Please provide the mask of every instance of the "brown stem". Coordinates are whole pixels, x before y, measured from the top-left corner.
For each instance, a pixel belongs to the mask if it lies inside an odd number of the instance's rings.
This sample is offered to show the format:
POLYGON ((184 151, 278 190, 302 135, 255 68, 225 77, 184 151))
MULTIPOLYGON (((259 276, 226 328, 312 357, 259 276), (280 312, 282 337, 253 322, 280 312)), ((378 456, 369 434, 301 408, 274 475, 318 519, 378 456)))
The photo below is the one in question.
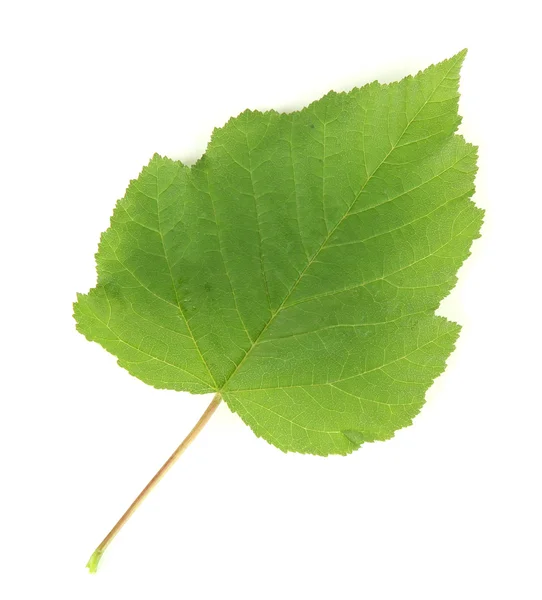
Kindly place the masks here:
POLYGON ((91 573, 95 573, 99 562, 105 550, 110 543, 142 502, 191 443, 197 436, 209 420, 216 410, 221 401, 220 394, 216 394, 211 402, 197 423, 187 436, 140 493, 137 497, 96 549, 90 558, 86 566, 91 573))

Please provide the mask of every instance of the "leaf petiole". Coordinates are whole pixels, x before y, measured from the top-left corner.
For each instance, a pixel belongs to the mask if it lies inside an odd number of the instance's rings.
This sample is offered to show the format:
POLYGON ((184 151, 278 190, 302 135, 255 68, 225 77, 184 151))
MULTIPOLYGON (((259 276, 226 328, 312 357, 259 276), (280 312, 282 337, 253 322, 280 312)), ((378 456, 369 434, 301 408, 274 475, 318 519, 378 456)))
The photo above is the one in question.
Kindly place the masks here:
POLYGON ((178 447, 153 477, 110 531, 105 537, 95 550, 86 565, 90 573, 96 573, 99 562, 107 547, 138 507, 191 443, 197 436, 207 423, 216 410, 221 401, 221 396, 217 393, 194 427, 178 447))

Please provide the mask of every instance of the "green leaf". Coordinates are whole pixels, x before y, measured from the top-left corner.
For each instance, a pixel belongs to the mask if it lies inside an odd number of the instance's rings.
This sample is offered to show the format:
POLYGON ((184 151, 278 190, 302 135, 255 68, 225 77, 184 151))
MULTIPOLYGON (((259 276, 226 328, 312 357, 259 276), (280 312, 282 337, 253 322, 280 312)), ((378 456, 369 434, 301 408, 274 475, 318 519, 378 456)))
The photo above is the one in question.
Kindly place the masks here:
POLYGON ((97 256, 98 284, 86 295, 79 295, 74 311, 79 331, 118 357, 119 364, 141 380, 156 387, 202 393, 219 392, 227 403, 257 434, 283 450, 327 455, 348 453, 366 442, 389 439, 397 429, 408 425, 421 408, 427 388, 441 372, 458 336, 459 326, 433 313, 455 284, 457 271, 479 233, 483 212, 470 201, 476 169, 476 148, 456 134, 459 72, 466 51, 401 81, 384 86, 376 82, 346 93, 331 92, 301 111, 290 113, 246 111, 215 131, 204 155, 193 167, 155 155, 117 204, 108 230, 102 235, 97 256))

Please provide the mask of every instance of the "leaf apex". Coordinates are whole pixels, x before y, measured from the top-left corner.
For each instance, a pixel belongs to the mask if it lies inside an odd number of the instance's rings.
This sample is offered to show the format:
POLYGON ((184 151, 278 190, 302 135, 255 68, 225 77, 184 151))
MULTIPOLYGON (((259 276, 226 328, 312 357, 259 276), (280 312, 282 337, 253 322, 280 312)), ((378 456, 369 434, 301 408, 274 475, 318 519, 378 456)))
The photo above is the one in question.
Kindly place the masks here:
POLYGON ((448 58, 448 62, 455 62, 460 70, 466 57, 468 53, 468 48, 464 48, 458 52, 449 59, 448 58))

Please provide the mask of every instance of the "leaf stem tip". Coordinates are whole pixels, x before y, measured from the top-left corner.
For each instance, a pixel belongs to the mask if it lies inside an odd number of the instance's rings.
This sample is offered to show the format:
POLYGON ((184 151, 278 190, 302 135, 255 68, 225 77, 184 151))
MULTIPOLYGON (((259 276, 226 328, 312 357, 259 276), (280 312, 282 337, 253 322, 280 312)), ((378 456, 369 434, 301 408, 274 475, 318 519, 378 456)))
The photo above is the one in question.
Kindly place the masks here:
POLYGON ((91 574, 96 573, 99 562, 104 552, 104 549, 97 548, 91 556, 86 565, 86 566, 91 574))

